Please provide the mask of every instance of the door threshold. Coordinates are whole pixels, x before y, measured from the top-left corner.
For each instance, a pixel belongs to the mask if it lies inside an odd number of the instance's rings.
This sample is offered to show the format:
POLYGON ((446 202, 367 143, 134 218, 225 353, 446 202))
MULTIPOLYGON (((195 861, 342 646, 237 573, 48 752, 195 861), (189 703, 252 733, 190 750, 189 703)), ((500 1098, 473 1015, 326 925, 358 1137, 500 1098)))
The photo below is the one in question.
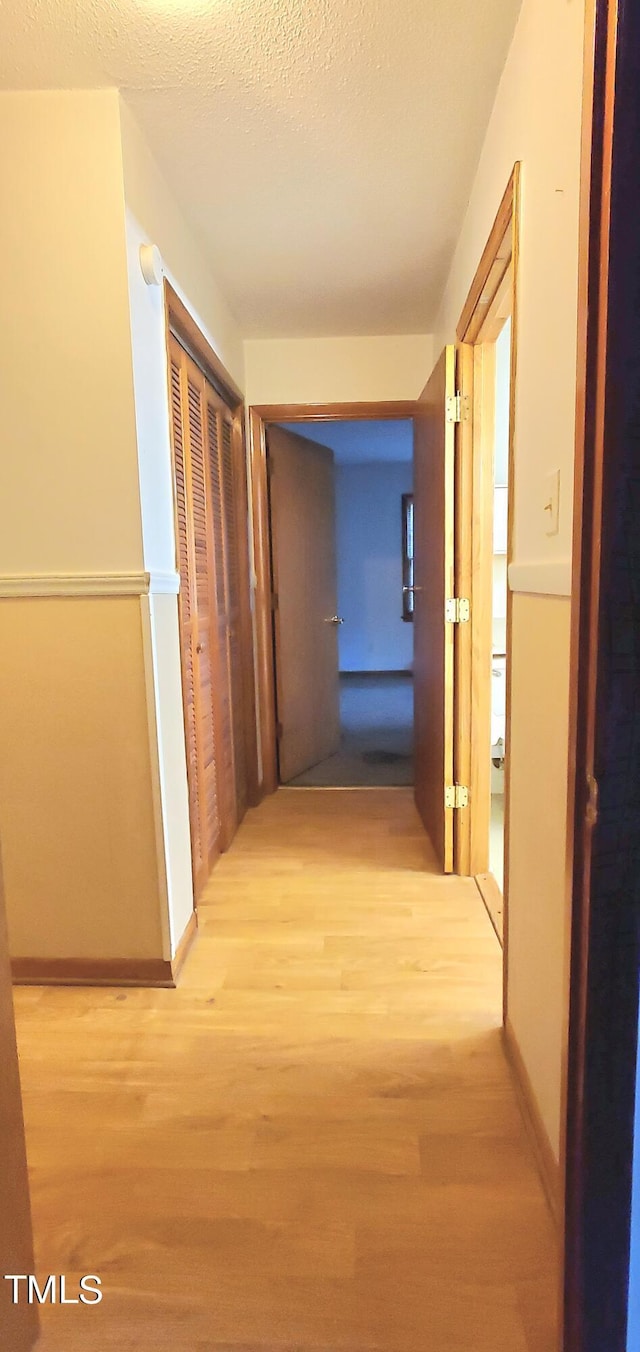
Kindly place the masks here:
POLYGON ((413 785, 325 785, 292 785, 284 783, 278 786, 279 790, 304 793, 313 792, 366 792, 413 791, 413 785))
POLYGON ((501 947, 503 947, 503 933, 504 903, 503 894, 495 877, 491 872, 475 874, 475 881, 501 947))

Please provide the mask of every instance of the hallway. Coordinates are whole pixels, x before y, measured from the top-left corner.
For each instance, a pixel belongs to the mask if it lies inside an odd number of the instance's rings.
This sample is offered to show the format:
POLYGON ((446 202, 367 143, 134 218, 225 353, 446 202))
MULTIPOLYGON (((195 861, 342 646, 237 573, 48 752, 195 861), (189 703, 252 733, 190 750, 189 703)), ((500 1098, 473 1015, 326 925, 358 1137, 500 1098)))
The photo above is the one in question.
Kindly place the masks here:
POLYGON ((42 1352, 372 1352, 553 1352, 556 1241, 500 1044, 501 952, 474 882, 423 873, 426 845, 408 790, 295 792, 284 789, 248 815, 229 853, 219 862, 200 908, 200 933, 177 990, 19 989, 15 992, 39 1273, 99 1274, 105 1293, 101 1306, 44 1307, 42 1352))
POLYGON ((305 771, 290 782, 290 787, 371 787, 410 786, 413 781, 413 681, 410 673, 376 672, 356 673, 340 673, 340 703, 341 745, 337 753, 305 771))

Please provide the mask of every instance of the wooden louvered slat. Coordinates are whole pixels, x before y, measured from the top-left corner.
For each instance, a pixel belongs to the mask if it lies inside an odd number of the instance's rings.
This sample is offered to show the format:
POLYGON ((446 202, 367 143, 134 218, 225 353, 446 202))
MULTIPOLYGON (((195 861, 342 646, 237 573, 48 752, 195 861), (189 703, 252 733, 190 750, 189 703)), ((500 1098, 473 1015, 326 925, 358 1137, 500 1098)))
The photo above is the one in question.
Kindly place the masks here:
POLYGON ((207 406, 208 452, 211 495, 211 523, 213 535, 215 564, 217 609, 219 616, 226 616, 227 604, 227 585, 225 555, 225 538, 223 486, 220 459, 221 450, 220 443, 220 413, 216 406, 209 400, 207 406))
POLYGON ((227 676, 226 681, 226 688, 221 694, 221 720, 223 757, 227 795, 228 829, 231 839, 237 828, 239 818, 236 791, 235 749, 234 745, 230 669, 227 644, 225 655, 227 676))
POLYGON ((204 860, 204 851, 201 826, 202 806, 201 802, 198 745, 198 720, 196 704, 196 678, 194 666, 194 650, 193 637, 189 634, 183 633, 184 702, 188 781, 190 804, 190 817, 192 824, 192 854, 195 878, 199 880, 204 860))
POLYGON ((199 653, 197 565, 193 523, 192 459, 191 452, 194 411, 187 373, 186 356, 178 344, 171 341, 170 363, 177 555, 181 581, 179 603, 183 698, 192 855, 195 897, 199 895, 208 875, 209 855, 209 831, 207 817, 207 786, 201 747, 203 714, 199 653))
POLYGON ((192 862, 196 890, 201 880, 203 869, 203 839, 197 728, 198 722, 192 605, 192 560, 187 461, 188 455, 183 378, 183 361, 180 347, 172 344, 170 359, 171 422, 175 485, 177 559, 180 576, 179 608, 185 741, 191 832, 192 862))
POLYGON ((209 861, 218 853, 221 824, 218 784, 219 768, 219 758, 216 744, 211 654, 208 630, 206 634, 201 628, 200 634, 198 661, 200 693, 202 710, 202 740, 201 745, 205 800, 204 805, 206 824, 206 844, 209 861))
POLYGON ((239 632, 237 626, 232 626, 230 632, 230 662, 232 697, 232 723, 234 754, 234 773, 236 796, 236 809, 238 818, 240 821, 247 807, 247 771, 245 738, 242 651, 239 632))
POLYGON ((217 720, 215 685, 213 677, 214 657, 211 640, 212 614, 215 604, 213 553, 210 526, 210 504, 207 478, 206 433, 206 395, 204 378, 191 361, 187 358, 187 379, 191 521, 195 570, 195 596, 197 627, 197 673, 199 696, 199 742, 204 844, 206 858, 212 863, 220 849, 221 824, 219 780, 220 772, 219 736, 216 731, 217 720))
POLYGON ((178 564, 181 586, 181 617, 184 622, 190 618, 191 602, 190 589, 191 585, 188 540, 189 530, 187 518, 184 442, 180 369, 179 360, 172 353, 171 360, 171 394, 172 432, 176 494, 176 517, 178 564))
POLYGON ((239 609, 240 592, 237 519, 237 498, 234 469, 232 426, 226 417, 223 422, 222 437, 222 482, 225 511, 226 559, 227 565, 228 609, 234 620, 239 609))
POLYGON ((210 605, 209 587, 210 583, 210 573, 208 552, 207 503, 205 476, 205 465, 203 411, 200 389, 190 374, 187 379, 188 399, 189 449, 190 453, 192 522, 195 562, 195 588, 198 613, 208 617, 210 605))

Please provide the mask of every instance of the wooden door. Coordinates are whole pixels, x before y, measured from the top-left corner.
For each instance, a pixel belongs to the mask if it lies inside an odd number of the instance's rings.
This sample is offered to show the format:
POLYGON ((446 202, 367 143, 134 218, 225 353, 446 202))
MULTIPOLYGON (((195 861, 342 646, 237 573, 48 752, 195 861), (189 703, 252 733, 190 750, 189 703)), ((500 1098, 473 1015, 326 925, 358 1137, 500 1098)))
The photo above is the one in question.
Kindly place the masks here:
POLYGON ((248 518, 246 500, 246 478, 240 425, 213 389, 207 387, 207 417, 213 534, 215 551, 216 601, 218 643, 222 668, 220 694, 228 810, 227 837, 231 838, 246 809, 248 801, 247 744, 246 712, 248 701, 247 685, 253 674, 243 659, 244 600, 248 594, 248 518))
POLYGON ((340 741, 338 630, 336 621, 337 589, 334 460, 332 450, 274 426, 267 431, 272 548, 273 584, 277 599, 274 622, 277 705, 279 728, 278 744, 280 780, 284 783, 338 751, 340 741))
POLYGON ((219 853, 230 845, 249 799, 249 760, 252 749, 253 674, 249 594, 248 521, 246 470, 241 416, 232 410, 174 335, 170 339, 170 360, 178 558, 181 579, 180 614, 186 747, 189 784, 192 849, 196 897, 200 892, 219 853))
POLYGON ((247 744, 244 712, 246 705, 247 677, 253 678, 243 660, 242 628, 243 624, 243 598, 248 592, 247 548, 248 516, 246 497, 246 471, 242 449, 239 423, 225 410, 222 426, 221 448, 227 566, 226 623, 231 695, 231 713, 234 755, 234 777, 236 808, 239 819, 244 815, 248 801, 247 744))
POLYGON ((199 896, 226 838, 224 782, 220 762, 222 731, 218 697, 220 678, 217 636, 212 619, 215 615, 215 575, 209 486, 205 386, 204 376, 173 338, 170 352, 173 442, 175 475, 178 560, 181 581, 179 604, 181 637, 183 692, 195 899, 199 896))
POLYGON ((414 453, 414 685, 415 801, 443 872, 453 871, 453 808, 445 805, 445 792, 453 783, 454 669, 454 626, 445 620, 445 604, 454 594, 454 452, 455 348, 445 347, 416 407, 414 453))
POLYGON ((0 1210, 0 1335, 2 1347, 15 1352, 29 1352, 37 1340, 39 1323, 36 1305, 26 1305, 25 1281, 20 1283, 20 1305, 12 1302, 12 1283, 3 1279, 5 1274, 35 1274, 23 1116, 15 1032, 11 978, 1 869, 0 865, 0 1063, 2 1067, 0 1078, 0 1210))

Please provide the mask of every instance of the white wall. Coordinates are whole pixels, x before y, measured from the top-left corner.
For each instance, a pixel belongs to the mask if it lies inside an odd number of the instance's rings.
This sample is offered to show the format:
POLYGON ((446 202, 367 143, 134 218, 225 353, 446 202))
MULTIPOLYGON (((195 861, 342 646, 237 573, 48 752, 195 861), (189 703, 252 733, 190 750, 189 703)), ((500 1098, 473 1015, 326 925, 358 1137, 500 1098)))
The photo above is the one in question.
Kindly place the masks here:
POLYGON ((506 554, 494 554, 493 561, 493 574, 492 639, 493 653, 504 653, 506 649, 506 621, 507 599, 507 577, 506 554))
POLYGON ((509 887, 509 1016, 554 1152, 559 1153, 563 1043, 566 904, 565 883, 565 833, 568 726, 570 570, 576 369, 578 234, 584 9, 582 0, 524 0, 501 80, 437 322, 437 350, 454 336, 458 319, 515 161, 522 161, 521 245, 518 280, 514 556, 508 575, 513 591, 513 635, 509 887), (559 533, 545 535, 544 476, 557 468, 561 473, 559 533))
POLYGON ((433 342, 430 334, 383 337, 249 340, 244 343, 247 403, 251 405, 260 404, 413 400, 421 394, 433 364, 433 342))
POLYGON ((503 326, 495 346, 495 373, 496 385, 495 418, 494 473, 494 485, 505 486, 508 482, 509 432, 510 397, 511 329, 512 331, 511 317, 503 326))
POLYGON ((503 327, 496 344, 495 363, 495 379, 494 497, 493 537, 494 545, 493 574, 493 652, 506 652, 507 566, 508 488, 509 424, 510 402, 511 319, 503 327))
POLYGON ((166 275, 229 372, 242 389, 244 381, 243 349, 240 332, 217 286, 211 267, 154 159, 140 129, 123 98, 120 107, 131 332, 144 538, 145 564, 148 570, 170 571, 175 569, 175 549, 164 304, 162 287, 146 286, 139 264, 139 248, 142 243, 155 243, 162 253, 166 275))
POLYGON ((402 550, 401 495, 412 491, 412 463, 381 463, 369 465, 337 465, 336 472, 337 558, 338 566, 338 609, 345 622, 339 633, 340 671, 378 671, 411 669, 413 654, 413 624, 402 621, 402 550))

